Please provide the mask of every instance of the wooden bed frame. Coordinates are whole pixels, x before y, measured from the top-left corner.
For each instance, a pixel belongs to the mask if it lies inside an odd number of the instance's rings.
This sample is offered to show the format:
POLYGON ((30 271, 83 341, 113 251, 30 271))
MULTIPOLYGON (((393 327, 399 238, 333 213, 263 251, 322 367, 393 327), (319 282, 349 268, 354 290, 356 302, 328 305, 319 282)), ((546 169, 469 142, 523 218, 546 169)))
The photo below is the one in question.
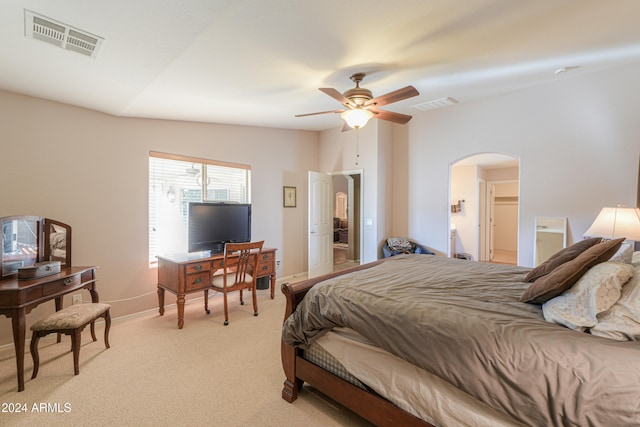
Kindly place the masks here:
MULTIPOLYGON (((286 378, 282 392, 283 399, 291 403, 297 399, 299 390, 305 382, 319 391, 362 417, 378 426, 412 426, 433 427, 433 425, 406 412, 377 394, 362 389, 318 366, 302 358, 298 349, 281 342, 281 349, 282 363, 286 378)), ((316 284, 325 280, 355 271, 366 269, 384 262, 384 259, 336 273, 330 274, 295 284, 283 284, 281 289, 287 300, 284 320, 294 312, 297 306, 309 290, 316 284)))

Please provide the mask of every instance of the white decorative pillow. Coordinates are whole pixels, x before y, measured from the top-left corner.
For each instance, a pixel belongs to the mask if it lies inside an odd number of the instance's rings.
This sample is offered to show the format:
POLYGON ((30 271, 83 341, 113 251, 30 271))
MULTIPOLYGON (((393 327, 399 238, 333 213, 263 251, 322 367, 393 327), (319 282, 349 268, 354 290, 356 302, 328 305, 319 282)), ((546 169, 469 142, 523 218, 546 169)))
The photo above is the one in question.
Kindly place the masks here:
POLYGON ((597 324, 597 315, 611 308, 620 298, 622 286, 633 276, 633 267, 629 264, 610 262, 605 262, 596 265, 588 270, 570 289, 553 298, 542 305, 543 314, 546 321, 559 324, 575 330, 582 331, 597 324))
POLYGON ((640 341, 640 264, 634 270, 634 275, 627 283, 622 290, 620 299, 608 310, 602 313, 597 316, 598 323, 590 330, 591 334, 622 341, 632 340, 636 341, 640 341))
POLYGON ((608 261, 615 262, 619 262, 623 263, 632 264, 633 250, 634 242, 623 242, 619 249, 608 261))

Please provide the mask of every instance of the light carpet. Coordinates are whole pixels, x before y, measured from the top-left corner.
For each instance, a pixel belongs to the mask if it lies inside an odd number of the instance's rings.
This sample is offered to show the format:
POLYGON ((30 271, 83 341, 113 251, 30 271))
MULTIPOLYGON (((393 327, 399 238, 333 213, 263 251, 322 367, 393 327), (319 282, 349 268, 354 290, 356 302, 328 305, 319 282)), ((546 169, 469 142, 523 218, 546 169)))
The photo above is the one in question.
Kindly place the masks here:
MULTIPOLYGON (((113 321, 109 337, 111 348, 106 350, 103 339, 104 323, 96 323, 97 342, 92 342, 89 327, 83 331, 79 375, 73 376, 73 362, 69 337, 64 336, 61 343, 55 344, 55 334, 40 340, 40 366, 38 377, 31 381, 32 361, 27 346, 25 360, 25 391, 18 393, 14 349, 5 347, 0 353, 0 424, 4 426, 183 426, 283 426, 287 425, 320 426, 370 426, 366 421, 307 386, 303 387, 297 400, 291 404, 280 398, 284 377, 280 356, 280 334, 286 298, 278 291, 272 301, 266 289, 258 292, 259 316, 254 318, 250 294, 245 296, 245 305, 239 305, 237 292, 230 294, 229 326, 223 326, 222 296, 216 293, 210 300, 211 315, 205 315, 202 299, 190 300, 185 308, 185 324, 182 330, 177 329, 177 313, 175 305, 168 306, 163 317, 155 311, 113 321)), ((167 295, 167 303, 172 303, 172 295, 167 295)))

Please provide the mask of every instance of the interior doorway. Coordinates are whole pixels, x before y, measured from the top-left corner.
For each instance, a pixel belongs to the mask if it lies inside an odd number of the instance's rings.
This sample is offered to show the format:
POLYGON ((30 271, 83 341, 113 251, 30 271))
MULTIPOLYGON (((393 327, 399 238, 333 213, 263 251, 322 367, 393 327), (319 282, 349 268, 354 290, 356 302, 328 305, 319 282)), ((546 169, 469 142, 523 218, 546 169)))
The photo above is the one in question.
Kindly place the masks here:
POLYGON ((519 191, 519 159, 507 155, 496 153, 484 153, 466 157, 450 164, 449 194, 451 203, 451 209, 449 214, 450 238, 449 256, 480 261, 516 265, 518 258, 518 225, 520 196, 519 191))
POLYGON ((362 175, 361 170, 333 173, 334 211, 334 234, 333 238, 334 254, 333 259, 335 272, 360 264, 362 225, 362 175))

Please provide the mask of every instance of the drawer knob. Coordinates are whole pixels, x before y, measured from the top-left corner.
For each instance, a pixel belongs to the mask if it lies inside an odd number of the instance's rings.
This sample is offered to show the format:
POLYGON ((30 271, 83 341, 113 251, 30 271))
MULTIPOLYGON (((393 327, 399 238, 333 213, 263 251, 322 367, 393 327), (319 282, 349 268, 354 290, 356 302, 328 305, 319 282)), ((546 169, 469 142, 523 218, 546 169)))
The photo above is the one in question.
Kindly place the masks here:
POLYGON ((70 278, 68 278, 63 281, 63 286, 68 286, 72 284, 73 282, 74 281, 70 278))
POLYGON ((269 266, 263 266, 262 269, 264 270, 268 270, 269 268, 269 266))
POLYGON ((202 269, 202 265, 196 265, 194 268, 194 269, 199 271, 200 270, 202 269))
POLYGON ((202 278, 197 278, 194 280, 194 284, 198 284, 202 282, 202 278))

